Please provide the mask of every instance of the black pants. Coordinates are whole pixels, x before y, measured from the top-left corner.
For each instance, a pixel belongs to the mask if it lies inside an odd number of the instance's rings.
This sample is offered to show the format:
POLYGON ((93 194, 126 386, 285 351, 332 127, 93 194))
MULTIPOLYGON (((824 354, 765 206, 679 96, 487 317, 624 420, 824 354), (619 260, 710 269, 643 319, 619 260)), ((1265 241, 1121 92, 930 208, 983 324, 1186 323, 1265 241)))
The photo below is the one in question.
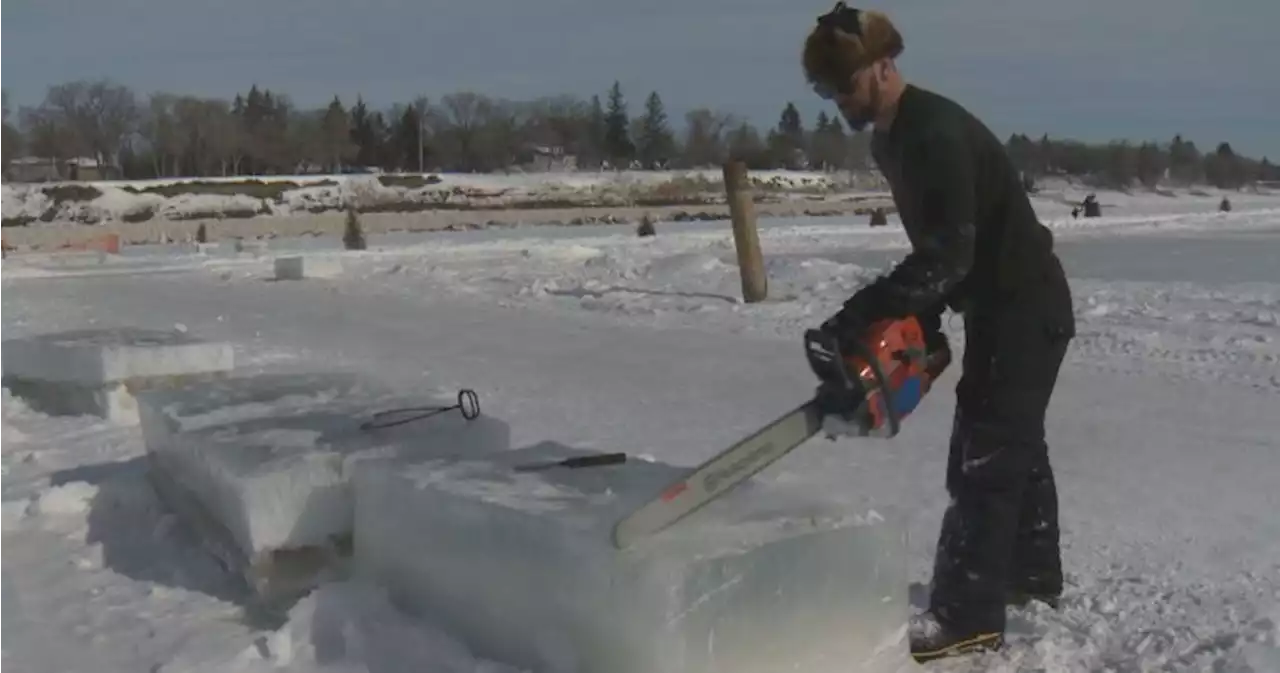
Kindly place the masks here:
POLYGON ((1056 488, 1045 439, 1044 418, 1075 325, 1053 319, 1041 310, 1008 309, 992 314, 965 315, 966 343, 951 442, 946 484, 952 500, 943 520, 935 562, 931 604, 938 619, 960 630, 1004 631, 1005 602, 1008 589, 1050 593, 1060 593, 1062 585, 1056 488))

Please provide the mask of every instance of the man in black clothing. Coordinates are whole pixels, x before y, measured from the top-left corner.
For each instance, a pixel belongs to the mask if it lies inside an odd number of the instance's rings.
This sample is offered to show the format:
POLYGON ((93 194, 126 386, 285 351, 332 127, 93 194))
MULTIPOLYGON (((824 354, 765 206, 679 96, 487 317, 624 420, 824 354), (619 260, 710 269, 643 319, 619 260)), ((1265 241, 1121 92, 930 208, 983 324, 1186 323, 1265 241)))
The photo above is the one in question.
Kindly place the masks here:
POLYGON ((903 51, 903 39, 883 13, 848 8, 842 2, 820 18, 806 42, 802 59, 806 77, 822 97, 835 101, 853 131, 873 125, 872 155, 888 182, 913 249, 897 267, 855 294, 825 326, 843 339, 857 340, 869 322, 914 314, 926 328, 935 347, 947 348, 940 315, 948 307, 964 315, 965 343, 946 481, 952 501, 944 516, 936 553, 930 609, 911 621, 911 651, 919 661, 976 650, 999 648, 1003 643, 1006 605, 1036 598, 1056 606, 1062 587, 1056 488, 1044 436, 1045 413, 1075 324, 1070 291, 1049 230, 1040 223, 1000 141, 978 120, 953 100, 904 82, 893 61, 903 51))

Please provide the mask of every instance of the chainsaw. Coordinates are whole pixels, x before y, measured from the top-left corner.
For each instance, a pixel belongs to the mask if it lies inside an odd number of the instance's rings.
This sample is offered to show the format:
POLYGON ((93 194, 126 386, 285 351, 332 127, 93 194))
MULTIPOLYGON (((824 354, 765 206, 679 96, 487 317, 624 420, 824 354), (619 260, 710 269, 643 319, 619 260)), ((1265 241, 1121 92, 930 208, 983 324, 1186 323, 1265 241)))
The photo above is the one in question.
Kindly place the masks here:
POLYGON ((830 428, 841 427, 840 435, 892 438, 900 432, 902 422, 918 405, 950 362, 950 352, 944 342, 930 353, 920 321, 913 316, 878 321, 870 326, 860 341, 847 342, 822 329, 808 329, 804 336, 806 358, 819 383, 814 397, 694 468, 688 475, 664 488, 657 496, 618 521, 613 530, 613 544, 621 550, 668 527, 734 488, 822 431, 826 420, 829 440, 837 436, 830 428))

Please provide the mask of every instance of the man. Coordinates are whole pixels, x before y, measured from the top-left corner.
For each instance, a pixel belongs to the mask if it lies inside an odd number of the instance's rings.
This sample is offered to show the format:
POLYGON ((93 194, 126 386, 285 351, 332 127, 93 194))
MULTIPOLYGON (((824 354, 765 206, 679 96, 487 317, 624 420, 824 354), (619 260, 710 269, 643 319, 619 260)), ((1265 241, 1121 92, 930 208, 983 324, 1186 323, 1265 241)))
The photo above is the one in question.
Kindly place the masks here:
POLYGON ((911 651, 918 661, 1002 646, 1006 604, 1036 598, 1056 606, 1062 587, 1056 488, 1044 437, 1044 417, 1075 324, 1069 287, 1048 230, 1039 221, 1000 141, 968 111, 945 97, 904 82, 894 63, 903 50, 902 37, 883 13, 848 8, 842 2, 818 20, 803 49, 805 77, 822 97, 834 101, 854 132, 873 124, 872 155, 888 182, 913 249, 896 268, 855 294, 825 326, 843 339, 857 339, 867 324, 886 317, 916 315, 937 347, 947 347, 940 316, 947 306, 964 314, 965 344, 946 480, 952 503, 944 514, 936 555, 929 611, 911 620, 911 651))

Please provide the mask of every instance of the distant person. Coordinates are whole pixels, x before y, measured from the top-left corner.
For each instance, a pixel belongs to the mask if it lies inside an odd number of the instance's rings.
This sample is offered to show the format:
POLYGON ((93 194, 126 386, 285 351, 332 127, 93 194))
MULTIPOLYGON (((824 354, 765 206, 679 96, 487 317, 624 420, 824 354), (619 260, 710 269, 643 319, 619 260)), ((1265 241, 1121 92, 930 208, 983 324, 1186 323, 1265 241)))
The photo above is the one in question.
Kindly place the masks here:
POLYGON ((1095 194, 1091 193, 1086 196, 1082 204, 1085 218, 1095 218, 1101 216, 1100 205, 1095 194))
POLYGON ((1007 604, 1035 598, 1056 606, 1062 589, 1057 494, 1045 439, 1045 415, 1075 324, 1068 281, 1053 248, 1052 233, 1038 221, 1018 173, 1001 143, 980 121, 951 99, 905 82, 894 61, 903 51, 903 38, 883 13, 849 8, 841 1, 819 20, 803 46, 803 73, 822 98, 834 101, 853 132, 873 126, 872 155, 889 183, 912 250, 897 267, 853 295, 824 327, 844 340, 858 340, 868 324, 887 317, 917 316, 930 332, 930 344, 946 348, 940 317, 946 306, 963 313, 966 337, 946 481, 952 500, 944 516, 936 553, 929 610, 911 619, 910 648, 920 662, 1003 644, 1007 604))

